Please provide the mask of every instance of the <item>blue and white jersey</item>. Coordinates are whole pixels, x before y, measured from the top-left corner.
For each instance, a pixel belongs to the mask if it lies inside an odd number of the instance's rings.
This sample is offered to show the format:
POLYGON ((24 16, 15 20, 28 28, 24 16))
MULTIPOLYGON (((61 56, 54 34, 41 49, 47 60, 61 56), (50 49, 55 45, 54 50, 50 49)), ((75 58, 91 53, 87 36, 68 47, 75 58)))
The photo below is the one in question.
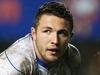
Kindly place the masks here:
POLYGON ((7 49, 3 52, 0 55, 0 75, 71 75, 74 68, 75 67, 77 67, 80 63, 80 54, 77 48, 71 44, 68 44, 68 52, 63 56, 64 58, 58 60, 57 63, 56 63, 51 67, 50 68, 46 67, 39 63, 37 61, 36 55, 34 49, 35 46, 32 40, 31 34, 27 34, 26 36, 18 40, 7 49))
POLYGON ((59 64, 55 64, 50 68, 49 69, 45 67, 40 64, 38 64, 38 71, 36 72, 40 73, 37 75, 71 75, 71 72, 69 68, 68 69, 68 65, 67 67, 64 63, 61 64, 57 65, 59 64))

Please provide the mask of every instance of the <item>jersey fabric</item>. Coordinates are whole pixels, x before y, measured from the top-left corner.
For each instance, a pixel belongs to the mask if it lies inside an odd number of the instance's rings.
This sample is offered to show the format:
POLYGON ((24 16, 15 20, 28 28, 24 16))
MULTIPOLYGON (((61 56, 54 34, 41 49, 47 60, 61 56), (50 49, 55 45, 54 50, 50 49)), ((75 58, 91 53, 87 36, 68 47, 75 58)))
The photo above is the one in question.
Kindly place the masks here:
POLYGON ((34 49, 35 45, 35 43, 33 42, 31 34, 27 34, 26 36, 21 38, 21 39, 18 40, 7 49, 0 54, 0 75, 70 75, 74 74, 74 70, 79 66, 81 58, 80 60, 80 54, 77 48, 71 44, 68 44, 68 50, 66 50, 66 51, 62 57, 62 59, 59 59, 56 64, 55 62, 52 67, 49 68, 45 66, 48 66, 44 64, 44 66, 40 63, 44 63, 42 62, 36 58, 35 49, 34 51, 35 47, 34 49))

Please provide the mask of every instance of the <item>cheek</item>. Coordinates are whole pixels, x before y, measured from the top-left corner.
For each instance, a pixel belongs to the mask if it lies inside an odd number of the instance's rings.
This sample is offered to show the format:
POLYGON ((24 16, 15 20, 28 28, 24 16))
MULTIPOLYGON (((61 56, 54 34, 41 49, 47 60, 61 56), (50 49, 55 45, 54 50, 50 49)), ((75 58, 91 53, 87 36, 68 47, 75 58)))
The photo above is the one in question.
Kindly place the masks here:
POLYGON ((67 38, 61 38, 60 41, 60 43, 64 45, 64 44, 69 42, 69 39, 67 38))
POLYGON ((43 44, 48 42, 49 40, 49 36, 41 32, 40 31, 37 35, 37 40, 38 40, 43 44))
POLYGON ((42 33, 40 32, 38 32, 36 37, 38 37, 36 39, 40 41, 43 41, 44 37, 42 33))
POLYGON ((37 39, 37 44, 42 48, 43 48, 47 47, 45 46, 48 45, 48 37, 45 36, 41 34, 37 35, 36 41, 37 39))

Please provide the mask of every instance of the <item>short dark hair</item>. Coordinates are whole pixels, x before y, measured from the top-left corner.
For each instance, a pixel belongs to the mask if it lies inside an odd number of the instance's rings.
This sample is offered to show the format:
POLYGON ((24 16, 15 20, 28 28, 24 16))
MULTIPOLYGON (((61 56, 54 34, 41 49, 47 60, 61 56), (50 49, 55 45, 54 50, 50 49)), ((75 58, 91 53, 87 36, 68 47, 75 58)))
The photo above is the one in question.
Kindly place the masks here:
POLYGON ((73 27, 73 17, 68 8, 65 7, 63 3, 59 2, 50 2, 46 3, 39 8, 37 13, 35 17, 36 22, 35 20, 35 26, 33 27, 37 28, 39 21, 42 15, 46 14, 50 15, 54 15, 65 19, 66 20, 70 22, 70 31, 72 31, 73 27))

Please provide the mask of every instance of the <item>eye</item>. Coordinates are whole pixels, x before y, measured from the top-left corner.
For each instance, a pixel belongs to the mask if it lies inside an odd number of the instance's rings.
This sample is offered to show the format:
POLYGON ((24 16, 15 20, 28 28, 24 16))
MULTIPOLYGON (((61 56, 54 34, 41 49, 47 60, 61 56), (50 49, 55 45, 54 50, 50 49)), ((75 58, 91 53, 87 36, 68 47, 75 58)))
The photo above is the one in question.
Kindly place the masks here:
POLYGON ((64 37, 68 37, 69 35, 68 31, 62 30, 58 32, 59 35, 64 37))
POLYGON ((43 30, 44 33, 48 33, 48 34, 52 31, 50 30, 43 30))

